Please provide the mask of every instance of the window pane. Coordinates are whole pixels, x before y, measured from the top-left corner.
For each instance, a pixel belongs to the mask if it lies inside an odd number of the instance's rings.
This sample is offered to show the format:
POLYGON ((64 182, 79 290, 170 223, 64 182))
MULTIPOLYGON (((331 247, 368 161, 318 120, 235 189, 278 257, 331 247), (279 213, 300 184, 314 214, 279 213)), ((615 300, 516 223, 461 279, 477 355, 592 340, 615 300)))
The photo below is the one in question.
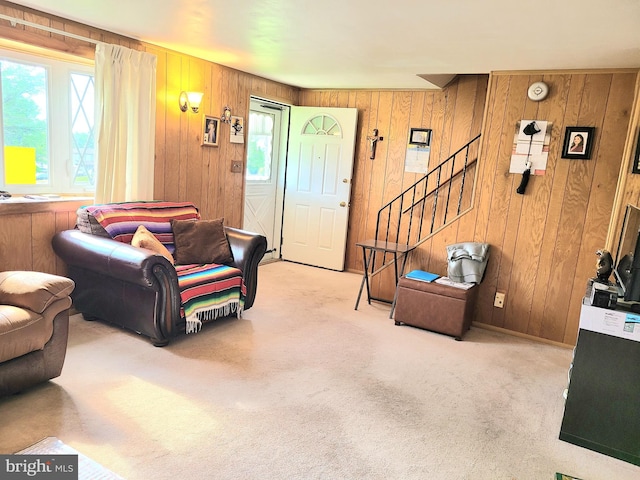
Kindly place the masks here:
POLYGON ((50 179, 50 164, 48 144, 47 79, 47 68, 5 60, 0 60, 2 99, 2 115, 4 142, 4 147, 23 147, 19 149, 13 149, 14 152, 27 152, 35 150, 35 178, 31 179, 28 174, 26 180, 22 174, 19 181, 12 181, 7 175, 16 168, 23 172, 33 171, 32 155, 19 154, 15 156, 8 155, 5 159, 5 183, 20 184, 48 184, 50 179))
POLYGON ((273 135, 274 121, 273 115, 252 111, 250 115, 248 130, 248 147, 247 170, 247 180, 260 181, 265 181, 271 179, 271 163, 273 135))
POLYGON ((95 186, 94 153, 94 81, 93 76, 85 74, 71 73, 70 89, 72 124, 71 137, 71 145, 73 168, 73 186, 95 186))

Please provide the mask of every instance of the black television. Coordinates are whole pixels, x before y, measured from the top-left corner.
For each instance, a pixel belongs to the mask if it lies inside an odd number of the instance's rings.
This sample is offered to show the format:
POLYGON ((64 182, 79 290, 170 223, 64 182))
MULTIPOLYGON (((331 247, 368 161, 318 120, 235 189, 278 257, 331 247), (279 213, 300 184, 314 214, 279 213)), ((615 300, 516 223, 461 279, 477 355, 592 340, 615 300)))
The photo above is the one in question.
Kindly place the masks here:
POLYGON ((617 250, 614 263, 615 267, 613 273, 620 291, 619 297, 625 301, 634 304, 640 303, 640 208, 632 205, 627 205, 621 231, 617 250))

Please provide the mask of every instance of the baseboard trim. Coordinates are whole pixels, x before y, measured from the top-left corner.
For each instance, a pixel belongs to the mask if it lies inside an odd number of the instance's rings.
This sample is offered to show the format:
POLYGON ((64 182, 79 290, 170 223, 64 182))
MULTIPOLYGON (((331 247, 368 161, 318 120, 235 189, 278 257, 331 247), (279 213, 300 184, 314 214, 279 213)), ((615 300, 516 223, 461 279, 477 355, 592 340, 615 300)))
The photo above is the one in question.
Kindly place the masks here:
POLYGON ((495 326, 473 321, 472 326, 509 335, 530 340, 536 342, 555 346, 569 349, 573 349, 575 345, 568 344, 554 341, 518 332, 495 326))

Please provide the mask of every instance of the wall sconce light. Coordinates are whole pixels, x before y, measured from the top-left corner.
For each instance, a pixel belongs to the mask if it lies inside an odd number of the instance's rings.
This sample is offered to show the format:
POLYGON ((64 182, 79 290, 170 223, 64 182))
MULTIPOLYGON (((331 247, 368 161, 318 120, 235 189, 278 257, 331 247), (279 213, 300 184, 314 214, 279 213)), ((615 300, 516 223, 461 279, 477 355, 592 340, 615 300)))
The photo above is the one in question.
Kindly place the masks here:
POLYGON ((193 113, 198 113, 200 104, 203 96, 203 92, 191 92, 181 91, 179 98, 180 111, 185 112, 190 108, 193 113))

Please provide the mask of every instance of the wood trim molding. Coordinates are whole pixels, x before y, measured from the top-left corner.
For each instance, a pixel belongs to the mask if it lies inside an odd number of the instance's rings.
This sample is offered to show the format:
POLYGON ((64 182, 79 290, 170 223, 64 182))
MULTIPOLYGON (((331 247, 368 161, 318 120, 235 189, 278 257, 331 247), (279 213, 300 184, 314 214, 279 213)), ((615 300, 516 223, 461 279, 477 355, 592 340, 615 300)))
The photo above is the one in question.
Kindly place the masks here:
POLYGON ((56 212, 74 210, 82 206, 93 204, 93 197, 73 197, 75 198, 40 201, 32 201, 26 200, 22 202, 4 202, 0 201, 0 216, 7 215, 40 213, 47 212, 56 212))
POLYGON ((626 207, 627 200, 626 189, 631 169, 631 165, 634 160, 637 142, 635 133, 640 123, 640 71, 636 77, 635 96, 635 102, 632 107, 626 140, 618 180, 608 232, 605 244, 605 248, 614 254, 618 247, 619 226, 622 222, 621 218, 626 207))
POLYGON ((573 349, 576 345, 571 345, 550 340, 543 338, 522 333, 507 329, 473 321, 472 326, 495 332, 501 333, 512 336, 529 340, 536 342, 555 346, 568 349, 573 349))
POLYGON ((610 68, 608 69, 569 69, 547 70, 528 70, 508 71, 510 70, 502 71, 492 71, 491 74, 498 76, 506 76, 523 75, 527 76, 534 75, 542 75, 583 74, 609 74, 632 73, 636 73, 640 71, 640 68, 610 68))

